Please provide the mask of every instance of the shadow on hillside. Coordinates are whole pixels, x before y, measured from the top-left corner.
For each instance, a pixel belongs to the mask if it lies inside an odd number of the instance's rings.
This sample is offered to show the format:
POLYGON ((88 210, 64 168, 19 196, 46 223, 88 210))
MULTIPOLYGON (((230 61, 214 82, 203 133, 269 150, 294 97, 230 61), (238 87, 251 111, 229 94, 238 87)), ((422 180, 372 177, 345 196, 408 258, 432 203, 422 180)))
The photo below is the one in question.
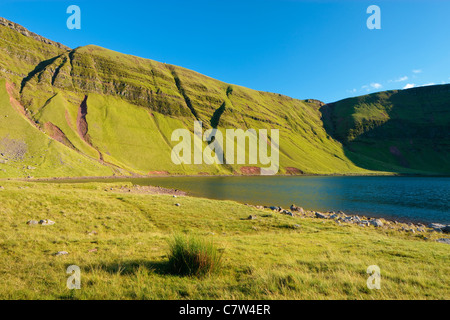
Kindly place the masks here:
POLYGON ((342 143, 345 156, 358 167, 375 171, 382 171, 402 174, 425 173, 450 173, 450 163, 446 157, 448 153, 448 146, 446 141, 450 141, 450 132, 446 126, 438 126, 431 122, 419 124, 403 120, 392 119, 380 124, 372 123, 370 127, 366 127, 365 132, 360 134, 353 141, 346 141, 337 128, 336 119, 333 118, 333 104, 321 106, 322 119, 326 132, 334 139, 342 143), (438 158, 440 165, 435 167, 438 158))
MULTIPOLYGON (((34 70, 33 70, 24 78, 23 79, 21 83, 21 87, 20 92, 22 93, 23 90, 26 84, 36 75, 41 72, 45 70, 46 67, 50 65, 59 58, 61 56, 57 56, 50 59, 41 62, 36 66, 34 70)), ((52 85, 54 82, 54 80, 57 75, 58 72, 55 72, 52 78, 52 85)))
POLYGON ((82 268, 82 272, 87 273, 87 274, 99 271, 108 273, 112 275, 117 275, 128 276, 136 274, 139 270, 139 269, 143 268, 151 272, 162 275, 166 275, 173 274, 169 266, 168 261, 157 261, 135 260, 130 260, 128 261, 123 261, 116 263, 107 263, 91 264, 86 266, 82 268))

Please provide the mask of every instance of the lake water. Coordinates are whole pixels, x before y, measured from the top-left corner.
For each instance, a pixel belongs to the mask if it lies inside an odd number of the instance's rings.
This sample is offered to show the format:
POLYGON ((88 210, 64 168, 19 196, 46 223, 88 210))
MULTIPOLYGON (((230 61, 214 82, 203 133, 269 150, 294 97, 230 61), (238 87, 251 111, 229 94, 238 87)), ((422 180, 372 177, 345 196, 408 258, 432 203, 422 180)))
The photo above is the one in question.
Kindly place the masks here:
POLYGON ((383 217, 400 221, 435 222, 450 224, 450 177, 363 177, 319 176, 263 176, 219 177, 212 177, 160 177, 129 179, 124 179, 139 185, 152 185, 183 190, 194 196, 216 199, 227 199, 257 205, 279 206, 287 208, 293 203, 306 209, 321 211, 337 211, 341 210, 348 214, 359 214, 371 217, 383 217))

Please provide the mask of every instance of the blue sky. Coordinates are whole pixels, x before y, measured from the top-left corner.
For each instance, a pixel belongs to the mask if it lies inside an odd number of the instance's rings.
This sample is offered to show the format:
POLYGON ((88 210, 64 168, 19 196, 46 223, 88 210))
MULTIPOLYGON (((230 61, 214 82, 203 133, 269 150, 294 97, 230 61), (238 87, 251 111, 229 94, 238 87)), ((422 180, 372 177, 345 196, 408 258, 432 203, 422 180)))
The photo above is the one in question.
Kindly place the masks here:
POLYGON ((314 98, 327 102, 378 91, 432 84, 450 83, 450 1, 408 1, 404 0, 378 1, 361 1, 229 0, 170 0, 160 1, 46 0, 2 0, 0 4, 0 16, 18 23, 39 34, 73 48, 90 44, 94 44, 121 52, 185 67, 226 82, 264 91, 277 92, 299 99, 314 98), (68 30, 66 8, 73 3, 81 8, 81 30, 68 30), (366 25, 368 5, 377 4, 381 10, 381 30, 369 30, 366 25))

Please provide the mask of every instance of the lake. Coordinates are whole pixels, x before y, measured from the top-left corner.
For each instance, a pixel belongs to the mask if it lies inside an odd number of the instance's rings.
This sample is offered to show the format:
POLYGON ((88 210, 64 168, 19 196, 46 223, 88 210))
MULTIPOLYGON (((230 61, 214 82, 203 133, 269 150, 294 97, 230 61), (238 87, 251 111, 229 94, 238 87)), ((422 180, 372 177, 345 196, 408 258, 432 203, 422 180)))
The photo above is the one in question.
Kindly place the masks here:
MULTIPOLYGON (((135 184, 142 185, 154 185, 186 191, 190 195, 214 199, 225 199, 257 205, 278 206, 288 208, 292 203, 307 209, 321 211, 337 211, 341 210, 348 214, 358 214, 373 217, 381 217, 403 221, 425 222, 423 223, 435 222, 450 224, 450 177, 431 177, 355 176, 250 176, 227 177, 219 176, 207 176, 203 177, 160 177, 120 179, 120 181, 130 181, 135 184)), ((108 179, 101 180, 94 180, 107 182, 119 180, 108 179)), ((72 180, 69 182, 79 182, 87 180, 72 180)))

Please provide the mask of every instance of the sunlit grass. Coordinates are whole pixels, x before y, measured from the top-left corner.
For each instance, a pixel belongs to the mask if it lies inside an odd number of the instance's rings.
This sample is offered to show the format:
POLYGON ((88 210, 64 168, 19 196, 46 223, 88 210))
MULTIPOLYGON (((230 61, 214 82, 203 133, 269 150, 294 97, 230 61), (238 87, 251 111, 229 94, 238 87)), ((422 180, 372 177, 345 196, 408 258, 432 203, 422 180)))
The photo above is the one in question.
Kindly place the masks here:
POLYGON ((430 240, 423 240, 423 236, 386 229, 364 228, 352 225, 338 225, 334 222, 310 218, 291 217, 260 210, 230 201, 221 201, 188 197, 121 193, 109 190, 112 185, 98 183, 76 184, 52 184, 0 181, 5 190, 0 190, 0 298, 5 299, 450 299, 449 245, 435 242, 442 234, 425 234, 430 240), (188 246, 186 239, 197 238, 207 245, 213 241, 215 248, 226 250, 215 251, 221 262, 220 272, 206 273, 206 277, 184 276, 170 269, 170 253, 175 233, 186 238, 178 243, 176 252, 199 252, 203 245, 188 246), (67 289, 67 267, 73 264, 81 267, 81 289, 74 291, 67 289), (368 265, 378 265, 381 270, 381 290, 369 290, 366 285, 368 276, 366 272, 368 265), (50 219, 56 222, 53 226, 30 226, 25 223, 32 219, 50 219), (70 252, 65 256, 53 256, 58 251, 70 252), (249 215, 257 216, 255 220, 246 220, 249 215), (301 227, 289 228, 285 226, 297 224, 301 227))

